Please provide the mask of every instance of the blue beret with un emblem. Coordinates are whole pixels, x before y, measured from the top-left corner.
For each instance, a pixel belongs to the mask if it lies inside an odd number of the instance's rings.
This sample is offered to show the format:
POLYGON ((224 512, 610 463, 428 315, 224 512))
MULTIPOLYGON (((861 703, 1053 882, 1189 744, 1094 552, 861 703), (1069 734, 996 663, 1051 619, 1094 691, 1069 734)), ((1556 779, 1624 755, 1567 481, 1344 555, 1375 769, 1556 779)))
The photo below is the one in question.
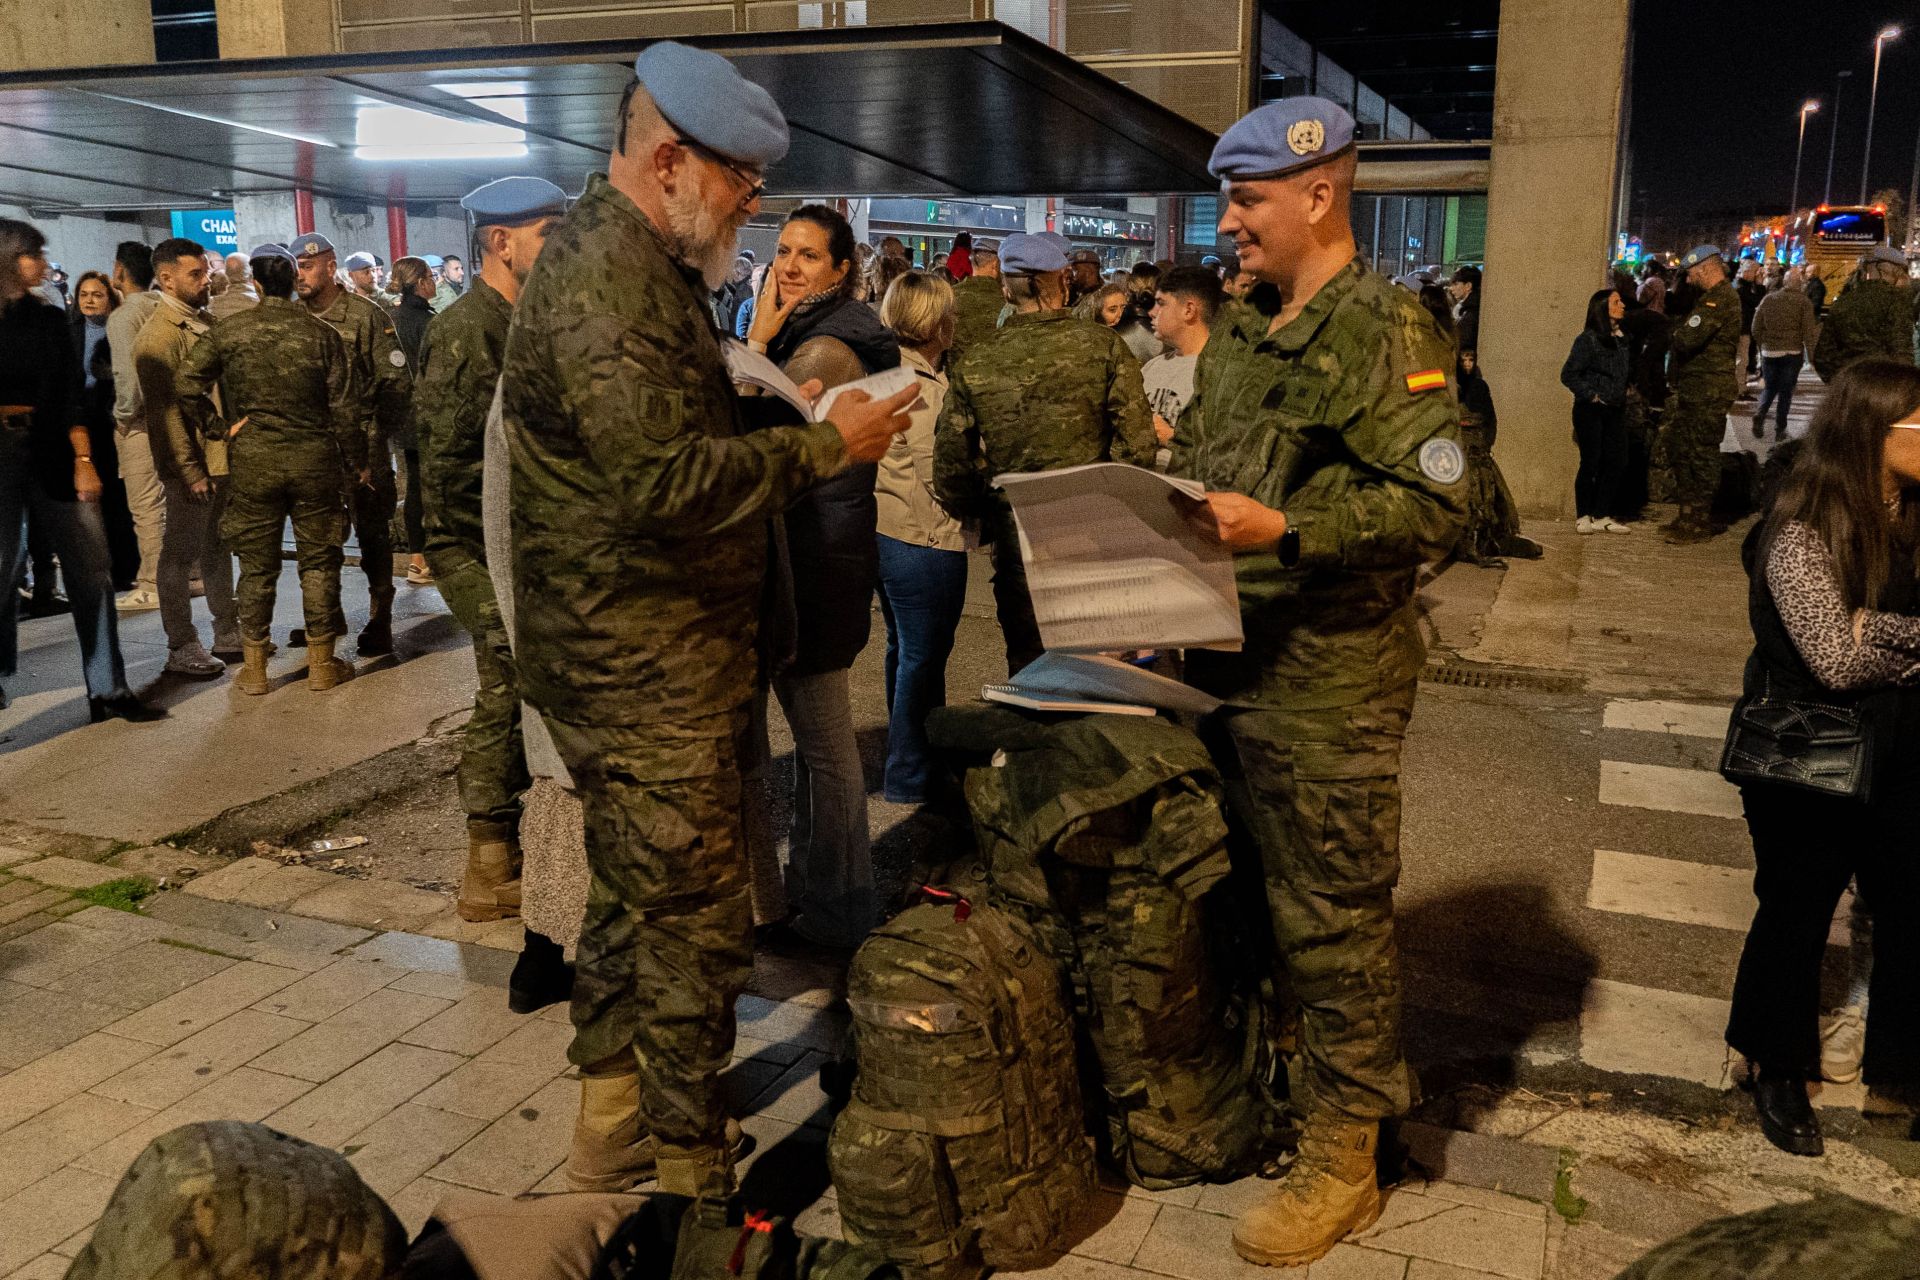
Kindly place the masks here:
POLYGON ((296 259, 317 256, 322 254, 335 252, 335 247, 327 236, 317 233, 309 233, 295 237, 287 242, 286 246, 296 259))
POLYGON ((265 258, 281 259, 291 263, 295 261, 293 255, 286 246, 275 242, 265 242, 254 247, 247 255, 250 260, 265 258))
POLYGON ((1722 250, 1718 246, 1710 244, 1704 244, 1696 247, 1688 252, 1680 263, 1683 268, 1690 269, 1711 259, 1723 257, 1722 250))
POLYGON ((480 186, 461 199, 460 205, 470 216, 475 226, 518 226, 551 216, 564 216, 567 211, 567 196, 563 189, 548 180, 527 176, 512 176, 498 179, 480 186))
POLYGON ((1047 273, 1066 270, 1068 259, 1048 233, 1015 234, 1002 241, 999 255, 1002 272, 1009 274, 1047 273))
POLYGON ((371 253, 364 251, 358 251, 345 258, 343 265, 346 270, 350 271, 373 268, 378 265, 375 258, 371 253))
POLYGON ((1277 178, 1343 155, 1355 144, 1356 123, 1348 111, 1334 102, 1318 97, 1292 97, 1268 103, 1239 119, 1219 140, 1209 160, 1209 171, 1223 182, 1277 178))
POLYGON ((786 157, 790 143, 788 126, 767 90, 748 80, 723 56, 668 40, 650 45, 635 59, 634 72, 664 118, 685 137, 733 161, 764 168, 786 157))

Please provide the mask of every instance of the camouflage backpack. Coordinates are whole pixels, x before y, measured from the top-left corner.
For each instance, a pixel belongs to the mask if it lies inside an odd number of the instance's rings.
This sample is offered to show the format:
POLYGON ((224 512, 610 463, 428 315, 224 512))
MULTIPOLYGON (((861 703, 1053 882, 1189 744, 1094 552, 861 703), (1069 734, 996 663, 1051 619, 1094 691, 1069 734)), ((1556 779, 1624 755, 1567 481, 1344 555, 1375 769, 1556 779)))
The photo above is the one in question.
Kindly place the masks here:
POLYGON ((921 1280, 979 1276, 984 1267, 1026 1271, 1058 1258, 1069 1226, 1093 1194, 1094 1174, 1074 1060, 1072 1027, 1062 998, 1059 969, 1014 918, 955 898, 906 910, 872 934, 855 955, 847 980, 857 1064, 852 1098, 832 1127, 828 1156, 845 1235, 901 1265, 903 1275, 921 1280))
POLYGON ((834 1240, 798 1235, 786 1219, 772 1214, 746 1210, 742 1198, 692 1200, 677 1195, 655 1194, 616 1228, 601 1252, 588 1280, 900 1280, 900 1269, 869 1250, 834 1240))
POLYGON ((965 786, 996 904, 1030 922, 1040 943, 1068 969, 1089 1056, 1086 1093, 1104 1117, 1103 1154, 1134 1184, 1157 1190, 1250 1173, 1279 1117, 1273 1093, 1282 1052, 1275 1018, 1257 993, 1266 969, 1235 904, 1220 783, 1206 750, 1194 735, 1168 719, 1103 715, 1038 720, 1000 708, 972 707, 938 711, 929 728, 940 745, 971 748, 980 764, 967 771, 965 786))

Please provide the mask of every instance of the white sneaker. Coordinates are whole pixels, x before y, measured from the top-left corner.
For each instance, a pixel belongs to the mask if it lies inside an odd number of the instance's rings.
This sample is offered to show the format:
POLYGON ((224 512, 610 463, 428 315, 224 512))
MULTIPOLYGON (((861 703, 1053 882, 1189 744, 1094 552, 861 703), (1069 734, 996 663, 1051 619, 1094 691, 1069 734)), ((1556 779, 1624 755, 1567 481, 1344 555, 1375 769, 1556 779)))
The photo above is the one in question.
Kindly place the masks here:
POLYGON ((1604 532, 1616 534, 1629 534, 1633 532, 1632 527, 1628 524, 1617 521, 1610 518, 1605 518, 1596 522, 1596 527, 1604 532))
POLYGON ((198 679, 214 678, 226 672, 225 664, 211 657, 199 642, 195 640, 171 650, 165 668, 166 672, 198 679))
POLYGON ((1576 523, 1576 531, 1581 534, 1592 534, 1600 531, 1600 525, 1590 516, 1580 516, 1576 523))
POLYGON ((126 611, 152 610, 159 608, 159 599, 156 591, 146 588, 136 588, 123 593, 117 597, 115 602, 117 610, 126 611))
POLYGON ((1822 1079, 1835 1084, 1853 1083, 1860 1078, 1865 1032, 1864 1014, 1860 1006, 1846 1006, 1821 1019, 1821 1049, 1820 1070, 1822 1079))

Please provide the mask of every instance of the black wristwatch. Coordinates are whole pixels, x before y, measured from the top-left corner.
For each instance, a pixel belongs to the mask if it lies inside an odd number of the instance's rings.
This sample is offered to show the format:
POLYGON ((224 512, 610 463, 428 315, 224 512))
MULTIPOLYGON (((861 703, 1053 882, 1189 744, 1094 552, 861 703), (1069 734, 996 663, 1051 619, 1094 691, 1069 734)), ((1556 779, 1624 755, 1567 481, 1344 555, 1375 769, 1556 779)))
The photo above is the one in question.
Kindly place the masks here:
POLYGON ((1279 539, 1276 550, 1280 564, 1286 568, 1292 568, 1298 564, 1300 556, 1300 534, 1296 528, 1289 527, 1279 539))

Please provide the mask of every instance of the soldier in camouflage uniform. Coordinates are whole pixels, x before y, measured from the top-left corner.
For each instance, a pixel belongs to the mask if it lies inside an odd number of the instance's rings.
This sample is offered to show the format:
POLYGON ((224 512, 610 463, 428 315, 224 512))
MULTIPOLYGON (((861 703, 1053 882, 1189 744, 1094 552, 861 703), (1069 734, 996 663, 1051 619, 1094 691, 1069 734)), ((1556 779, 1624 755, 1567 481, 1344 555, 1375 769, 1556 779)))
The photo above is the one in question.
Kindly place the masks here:
POLYGON ((719 1079, 734 1045, 734 1005, 750 974, 752 929, 742 829, 741 747, 756 676, 755 640, 772 520, 803 491, 853 461, 877 461, 906 419, 918 385, 882 402, 844 392, 823 424, 748 430, 747 415, 781 412, 777 397, 740 398, 730 382, 706 297, 731 266, 736 231, 758 207, 760 172, 787 152, 787 128, 769 96, 717 55, 662 41, 642 52, 619 114, 609 174, 597 175, 546 244, 516 304, 502 365, 502 416, 511 464, 516 670, 582 796, 590 880, 574 985, 572 1060, 583 1069, 582 1105, 567 1176, 576 1190, 619 1190, 657 1172, 661 1190, 684 1194, 723 1192, 732 1184, 732 1154, 719 1079))
POLYGON ((1715 536, 1709 513, 1720 475, 1720 444, 1725 434, 1727 417, 1743 377, 1736 369, 1741 332, 1741 303, 1728 278, 1726 265, 1717 246, 1701 245, 1681 260, 1689 283, 1704 290, 1685 319, 1676 321, 1670 330, 1669 403, 1665 418, 1669 458, 1679 510, 1675 520, 1662 529, 1667 542, 1695 543, 1715 536))
POLYGON ((948 354, 949 366, 969 348, 977 345, 993 335, 999 326, 1001 311, 1005 304, 1000 277, 999 243, 988 239, 977 242, 972 253, 973 274, 954 286, 956 326, 954 340, 948 354))
POLYGON ((980 519, 993 548, 994 592, 1010 673, 1016 673, 1043 652, 1010 507, 990 481, 1000 473, 1047 471, 1108 460, 1152 467, 1158 446, 1138 364, 1114 330, 1072 317, 1064 308, 1066 260, 1057 246, 1033 234, 1010 237, 1001 247, 1004 292, 1017 311, 999 331, 971 349, 949 372, 949 389, 935 431, 934 490, 939 501, 956 519, 980 519))
POLYGON ((366 450, 368 478, 352 488, 350 500, 353 527, 370 591, 370 616, 357 641, 357 653, 368 656, 391 653, 391 611, 394 597, 391 524, 398 504, 390 441, 406 424, 412 379, 389 312, 341 286, 337 279, 335 247, 323 235, 307 234, 289 243, 298 265, 297 293, 309 310, 340 333, 361 380, 370 388, 374 408, 366 450))
POLYGON ((1284 980, 1302 1003, 1302 1057, 1295 1076, 1306 1115, 1298 1158, 1272 1196, 1237 1225, 1235 1249, 1262 1265, 1305 1265, 1379 1216, 1374 1160, 1380 1122, 1408 1110, 1415 1090, 1400 1038, 1401 988, 1391 898, 1399 874, 1400 752, 1424 655, 1414 608, 1416 570, 1451 551, 1462 531, 1467 490, 1456 403, 1448 388, 1449 345, 1419 301, 1358 259, 1348 220, 1355 163, 1353 117, 1331 101, 1301 96, 1262 106, 1224 134, 1210 161, 1227 201, 1220 231, 1235 236, 1243 267, 1281 288, 1282 308, 1270 320, 1251 307, 1225 310, 1200 358, 1176 468, 1209 488, 1201 525, 1234 550, 1246 647, 1239 653, 1189 652, 1188 678, 1228 704, 1207 728, 1238 819, 1258 847, 1284 980))
MULTIPOLYGON (((419 355, 420 374, 412 400, 426 529, 426 553, 442 598, 472 638, 478 681, 472 715, 464 732, 457 778, 468 831, 468 861, 456 907, 462 918, 477 922, 520 914, 520 853, 518 834, 522 798, 530 784, 520 726, 520 704, 509 643, 489 573, 482 524, 482 471, 485 423, 498 380, 514 302, 548 234, 567 210, 563 190, 538 178, 514 177, 489 183, 462 199, 481 250, 479 274, 472 287, 427 326, 419 355)), ((508 990, 514 1010, 525 1012, 566 997, 571 981, 558 944, 529 929, 508 990)))
POLYGON ((1880 358, 1912 364, 1914 358, 1915 306, 1909 274, 1902 252, 1882 245, 1862 260, 1859 279, 1828 308, 1812 356, 1814 368, 1823 381, 1830 383, 1840 370, 1863 358, 1880 358))
POLYGON ((248 695, 268 693, 269 631, 280 569, 282 529, 290 516, 296 542, 307 632, 310 688, 325 690, 352 676, 351 666, 333 655, 345 627, 340 594, 340 572, 347 526, 345 494, 351 481, 364 477, 372 405, 339 336, 292 300, 295 267, 290 252, 270 243, 250 254, 261 303, 215 323, 187 354, 174 378, 182 413, 191 429, 205 439, 228 439, 229 494, 220 530, 241 565, 236 599, 244 665, 235 685, 248 695), (217 385, 227 420, 221 421, 210 398, 217 385))

